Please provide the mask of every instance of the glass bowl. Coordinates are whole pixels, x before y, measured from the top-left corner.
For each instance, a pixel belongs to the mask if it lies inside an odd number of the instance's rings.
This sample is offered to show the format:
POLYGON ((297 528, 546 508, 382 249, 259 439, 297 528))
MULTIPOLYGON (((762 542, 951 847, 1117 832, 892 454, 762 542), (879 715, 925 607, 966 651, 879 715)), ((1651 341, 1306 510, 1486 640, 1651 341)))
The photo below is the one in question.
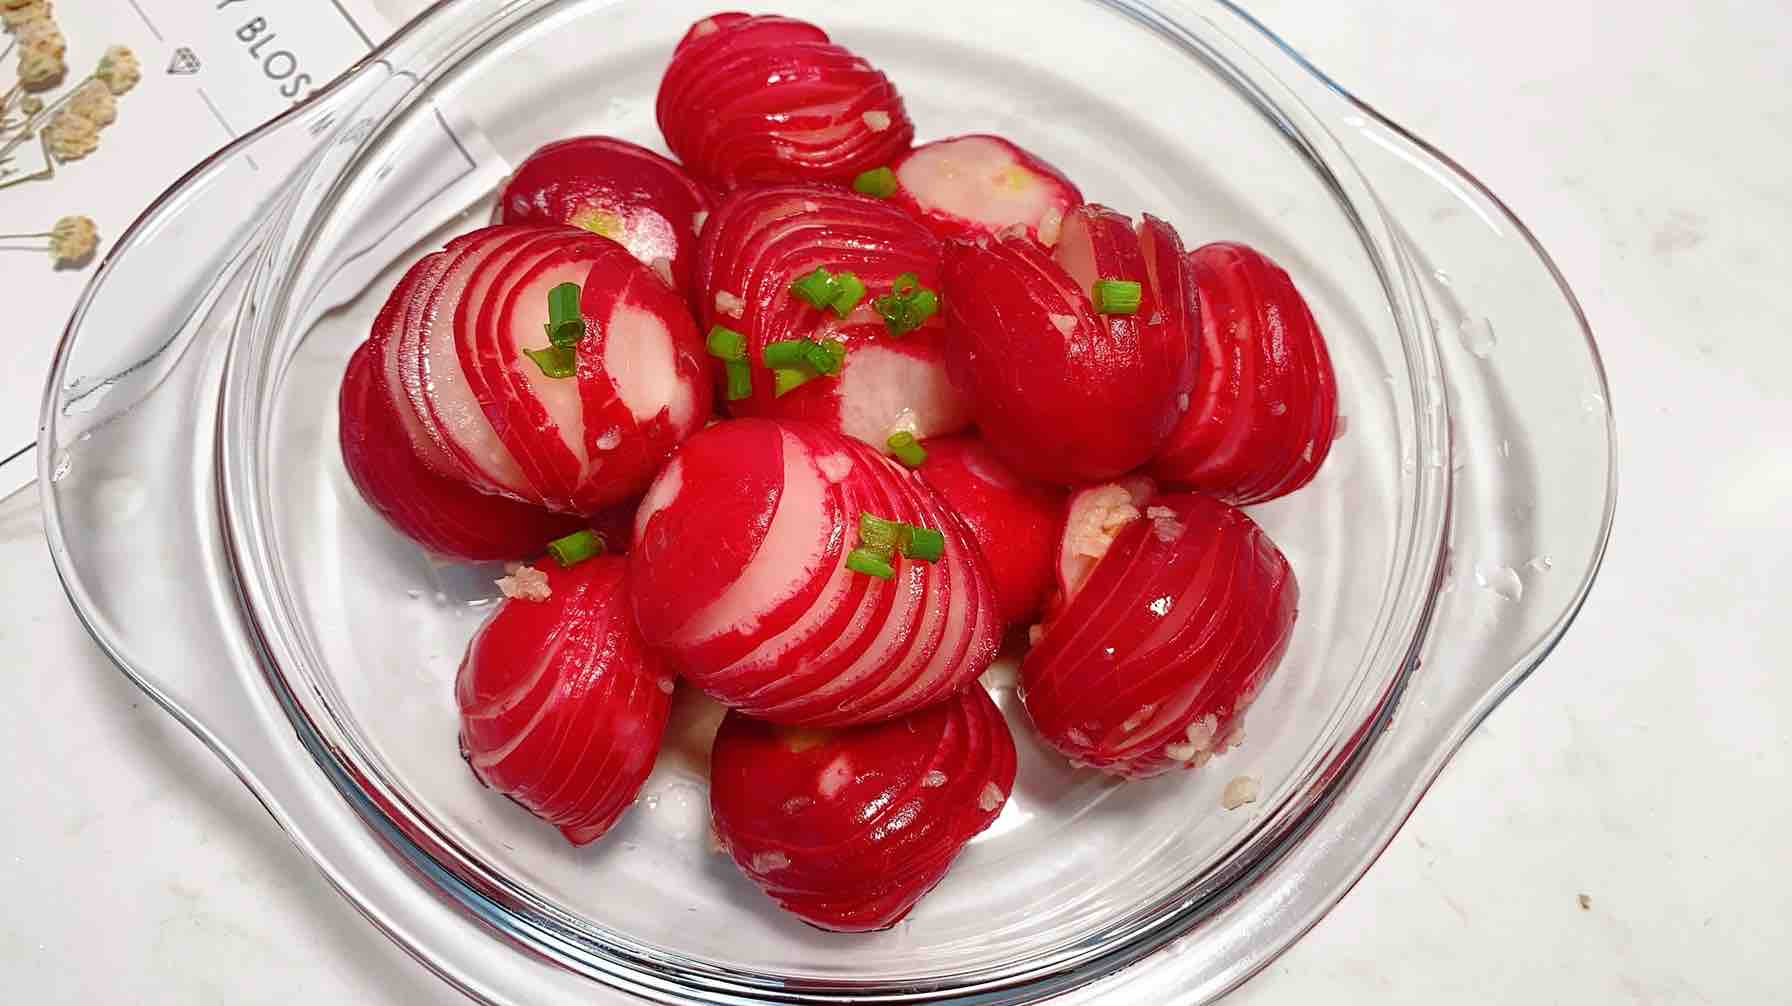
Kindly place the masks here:
POLYGON ((1207 1002, 1290 946, 1361 875, 1468 732, 1554 646, 1586 596, 1608 537, 1614 492, 1612 425, 1601 366, 1575 299, 1524 226, 1468 174, 1349 96, 1238 9, 1217 1, 910 2, 895 19, 886 5, 785 1, 779 12, 816 21, 883 68, 901 87, 923 139, 983 130, 1004 134, 1065 169, 1095 202, 1167 216, 1190 244, 1241 239, 1282 261, 1311 300, 1338 367, 1344 431, 1318 481, 1298 495, 1252 511, 1288 554, 1302 583, 1302 613, 1284 665, 1248 715, 1245 745, 1198 772, 1127 786, 1069 766, 1034 740, 1012 696, 1011 662, 986 679, 1014 725, 1022 765, 1013 800, 908 920, 884 934, 824 935, 781 914, 710 847, 702 754, 672 744, 634 809, 607 839, 580 850, 476 782, 457 755, 452 680, 467 638, 494 598, 493 570, 439 564, 391 531, 357 498, 336 453, 335 385, 398 273, 422 250, 483 221, 505 168, 546 140, 589 131, 660 146, 652 100, 672 45, 712 4, 670 0, 447 0, 310 101, 217 155, 162 197, 103 261, 64 339, 47 394, 40 452, 51 549, 75 607, 119 666, 223 757, 324 873, 375 925, 468 995, 489 1002, 842 1003, 1207 1002), (1260 780, 1258 802, 1226 812, 1219 794, 1238 775, 1260 780))

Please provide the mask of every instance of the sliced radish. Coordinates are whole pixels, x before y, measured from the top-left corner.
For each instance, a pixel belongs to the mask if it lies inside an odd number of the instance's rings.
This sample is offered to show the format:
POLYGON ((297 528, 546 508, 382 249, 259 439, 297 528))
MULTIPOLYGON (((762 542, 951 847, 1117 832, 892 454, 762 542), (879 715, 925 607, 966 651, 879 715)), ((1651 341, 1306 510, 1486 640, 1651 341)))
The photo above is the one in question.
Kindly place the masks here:
POLYGON ((1115 483, 1086 487, 1070 495, 1055 552, 1057 561, 1056 580, 1060 601, 1053 609, 1074 598, 1089 574, 1110 548, 1116 536, 1128 525, 1141 517, 1158 489, 1150 478, 1135 476, 1115 483))
POLYGON ((964 845, 998 819, 1014 787, 1017 755, 1004 718, 980 686, 974 683, 949 700, 887 723, 828 731, 780 727, 730 712, 716 735, 712 757, 711 809, 719 841, 740 869, 782 907, 811 925, 837 932, 869 932, 894 926, 941 880, 964 845))
POLYGON ((1002 622, 1010 626, 1035 617, 1053 583, 1052 571, 1064 509, 1063 492, 1025 482, 1004 465, 981 441, 971 436, 930 440, 926 444, 926 459, 919 469, 922 479, 937 493, 977 543, 989 565, 997 613, 1002 622))
POLYGON ((982 554, 915 476, 859 442, 810 424, 741 419, 714 426, 686 442, 646 498, 637 527, 633 592, 642 633, 694 683, 725 704, 762 718, 797 725, 834 726, 885 720, 938 700, 976 676, 992 661, 999 633, 982 554), (943 558, 931 564, 896 557, 892 581, 843 571, 864 513, 941 531, 946 540, 943 558))
POLYGON ((993 236, 1017 228, 1049 247, 1057 243, 1065 217, 1084 202, 1080 191, 1066 176, 1051 165, 999 136, 968 134, 915 147, 893 165, 900 187, 891 199, 911 212, 942 238, 993 236))
POLYGON ((785 17, 723 14, 697 22, 679 45, 662 82, 657 101, 658 122, 670 148, 693 173, 725 191, 747 182, 800 181, 851 182, 860 172, 892 163, 913 141, 913 128, 900 95, 885 75, 846 49, 831 43, 826 33, 812 25, 785 17))
POLYGON ((581 228, 622 243, 636 259, 649 266, 659 259, 668 262, 677 289, 687 297, 692 295, 699 221, 711 208, 709 195, 679 165, 645 148, 617 138, 586 136, 553 142, 532 153, 507 180, 497 201, 497 215, 501 222, 563 224, 581 228))
POLYGON ((936 314, 916 330, 894 336, 874 306, 875 299, 890 293, 898 278, 912 272, 924 288, 939 291, 940 244, 901 210, 877 200, 821 186, 785 185, 736 192, 722 201, 705 228, 698 270, 698 305, 705 331, 719 324, 746 335, 750 362, 759 363, 767 344, 789 340, 837 341, 846 344, 846 359, 837 375, 817 378, 780 397, 775 394, 769 371, 756 367, 752 398, 728 404, 735 415, 761 415, 808 420, 881 446, 900 422, 922 437, 956 432, 969 424, 969 409, 951 385, 943 364, 943 316, 936 314), (867 288, 863 300, 844 319, 831 309, 818 309, 791 292, 792 283, 818 269, 855 275, 867 288))
POLYGON ((489 490, 527 500, 541 496, 496 432, 474 394, 462 366, 456 344, 456 315, 467 287, 481 265, 495 255, 507 255, 516 244, 546 232, 532 228, 494 227, 481 230, 449 244, 450 265, 422 310, 422 321, 404 348, 401 365, 406 393, 413 403, 422 402, 418 413, 434 438, 450 454, 463 478, 489 490))
POLYGON ((393 528, 440 556, 469 561, 519 560, 540 554, 548 542, 578 530, 583 522, 506 498, 483 493, 461 481, 439 475, 418 458, 413 438, 408 435, 378 356, 378 340, 363 344, 353 355, 341 386, 339 400, 339 437, 345 468, 362 496, 393 528))
POLYGON ((574 844, 590 843, 608 831, 633 802, 660 749, 674 690, 671 674, 643 644, 630 616, 625 585, 627 561, 605 556, 566 569, 543 563, 549 594, 543 601, 512 599, 502 602, 471 642, 456 683, 463 753, 478 779, 556 827, 574 844))
POLYGON ((1070 213, 1054 255, 1021 236, 947 244, 944 303, 948 326, 947 359, 951 379, 972 406, 982 437, 1000 457, 1027 479, 1058 484, 1099 482, 1132 470, 1151 458, 1175 428, 1180 402, 1193 385, 1195 363, 1187 323, 1188 286, 1179 253, 1166 265, 1160 247, 1178 247, 1168 225, 1147 221, 1153 255, 1126 217, 1098 206, 1085 206, 1070 213), (1098 314, 1090 292, 1099 279, 1140 283, 1142 300, 1135 314, 1098 314))
POLYGON ((1242 510, 1195 493, 1153 496, 1138 516, 1121 526, 1078 589, 1044 627, 1042 636, 1022 661, 1021 678, 1028 713, 1046 741, 1074 761, 1130 778, 1145 778, 1179 767, 1198 767, 1236 742, 1241 716, 1279 663, 1293 631, 1299 590, 1286 558, 1242 510))
POLYGON ((1305 301, 1286 272, 1260 252, 1240 244, 1219 243, 1199 248, 1188 256, 1202 307, 1199 330, 1202 350, 1193 401, 1151 469, 1164 482, 1202 491, 1241 506, 1261 502, 1292 493, 1311 481, 1329 454, 1337 424, 1337 384, 1325 341, 1305 301))

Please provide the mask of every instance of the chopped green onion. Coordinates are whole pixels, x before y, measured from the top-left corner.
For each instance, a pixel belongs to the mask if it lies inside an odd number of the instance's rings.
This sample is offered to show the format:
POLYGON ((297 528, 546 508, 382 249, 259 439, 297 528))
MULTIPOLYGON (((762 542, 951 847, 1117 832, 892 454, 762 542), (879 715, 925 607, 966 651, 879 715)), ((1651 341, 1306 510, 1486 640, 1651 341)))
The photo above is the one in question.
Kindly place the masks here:
POLYGON ((829 305, 840 318, 846 318, 861 303, 867 292, 866 284, 850 271, 834 275, 835 294, 829 305))
POLYGON ((945 542, 943 533, 937 530, 905 525, 900 547, 901 553, 909 559, 928 562, 938 561, 943 555, 945 542))
POLYGON ((917 329, 939 311, 940 303, 937 293, 921 285, 917 273, 904 273, 895 280, 891 293, 877 298, 873 306, 883 318, 890 333, 899 336, 917 329))
POLYGON ((888 438, 887 445, 892 454, 905 466, 915 468, 923 464, 927 457, 927 452, 918 442, 914 434, 906 431, 899 431, 888 438))
POLYGON ((784 340, 767 344, 762 354, 764 365, 769 368, 778 369, 792 369, 802 366, 807 360, 807 349, 815 344, 807 340, 784 340))
POLYGON ((820 374, 830 376, 839 372, 846 355, 846 347, 844 343, 832 339, 819 342, 809 341, 805 347, 805 362, 820 374))
POLYGON ((607 544, 603 536, 593 530, 584 530, 550 542, 547 547, 548 553, 564 568, 569 568, 588 559, 605 554, 607 544))
POLYGON ((774 376, 774 391, 775 397, 782 397, 811 380, 815 376, 805 369, 783 368, 775 368, 773 372, 774 376))
POLYGON ((752 368, 744 358, 725 361, 726 387, 726 400, 731 401, 740 401, 751 397, 753 393, 752 368))
POLYGON ((707 338, 707 348, 710 355, 726 361, 746 360, 746 337, 737 331, 718 325, 713 327, 707 338))
POLYGON ((900 187, 898 177, 892 169, 886 166, 866 171, 855 178, 853 185, 854 190, 862 194, 882 199, 888 198, 896 193, 900 187))
POLYGON ((550 321, 544 326, 553 347, 572 348, 587 332, 580 308, 581 289, 578 284, 569 282, 554 287, 548 294, 550 321))
POLYGON ((887 555, 892 555, 900 545, 906 525, 902 522, 889 520, 866 512, 861 514, 859 524, 860 546, 887 555))
POLYGON ((838 295, 836 279, 827 269, 818 267, 814 272, 798 279, 792 284, 791 293, 816 308, 828 308, 838 295))
POLYGON ((849 553, 846 562, 847 568, 855 572, 888 580, 893 578, 895 573, 894 567, 885 558, 866 548, 857 548, 849 553))
POLYGON ((1133 315, 1139 312, 1142 300, 1142 284, 1135 281, 1113 280, 1103 279, 1095 283, 1092 292, 1092 299, 1097 312, 1103 314, 1133 315))
POLYGON ((576 357, 574 349, 569 346, 552 345, 540 350, 523 349, 523 353, 538 366, 546 377, 554 379, 563 379, 573 377, 576 372, 576 357))

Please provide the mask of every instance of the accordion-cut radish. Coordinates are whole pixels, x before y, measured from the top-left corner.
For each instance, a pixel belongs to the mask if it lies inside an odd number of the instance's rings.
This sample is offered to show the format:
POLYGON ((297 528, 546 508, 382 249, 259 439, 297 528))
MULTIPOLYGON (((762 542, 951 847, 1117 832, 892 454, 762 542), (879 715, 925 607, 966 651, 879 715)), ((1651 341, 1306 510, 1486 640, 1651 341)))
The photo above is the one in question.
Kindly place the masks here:
POLYGON ((859 173, 891 163, 911 146, 914 131, 900 94, 886 76, 861 57, 832 42, 822 28, 786 17, 723 13, 696 22, 678 46, 657 95, 657 120, 670 148, 690 171, 722 191, 750 182, 807 181, 851 183, 859 173))
POLYGON ((1114 496, 1136 507, 1136 516, 1088 522, 1108 541, 1090 570, 1072 584, 1072 594, 1059 598, 1037 642, 1023 660, 1020 675, 1025 707, 1042 737, 1070 760, 1128 778, 1144 778, 1182 767, 1197 767, 1235 743, 1242 716, 1285 653, 1296 617, 1298 587, 1289 564, 1267 535, 1243 512, 1209 497, 1184 493, 1139 497, 1137 485, 1114 496))
POLYGON ((1016 752, 1006 723, 981 686, 974 683, 954 697, 891 722, 830 731, 780 727, 730 712, 716 737, 712 758, 711 808, 717 839, 739 868, 782 907, 813 926, 836 932, 868 932, 895 926, 942 878, 965 845, 997 819, 1014 787, 1016 752))
POLYGON ((1330 452, 1337 424, 1337 383, 1325 341, 1307 304, 1285 271, 1257 250, 1240 244, 1216 243, 1195 250, 1189 257, 1203 311, 1199 328, 1201 351, 1193 404, 1152 466, 1153 473, 1165 483, 1198 490, 1240 506, 1262 502, 1292 493, 1312 480, 1330 452))
POLYGON ((893 335, 874 305, 904 274, 913 274, 923 288, 939 291, 941 244, 924 227, 891 204, 837 189, 813 185, 782 185, 739 191, 723 199, 705 229, 698 273, 698 305, 705 332, 718 324, 746 335, 748 360, 754 365, 752 397, 726 404, 734 415, 759 415, 812 421, 880 446, 899 425, 922 437, 954 433, 969 425, 969 409, 947 377, 943 353, 944 317, 936 313, 913 331, 893 335), (803 339, 844 343, 846 354, 838 374, 813 380, 777 396, 772 373, 759 365, 767 344, 803 339), (792 283, 818 269, 855 275, 867 288, 862 300, 844 317, 832 309, 818 308, 792 293, 792 283))
POLYGON ((478 779, 560 830, 573 844, 587 844, 606 833, 633 802, 659 751, 675 686, 662 662, 643 646, 630 616, 625 584, 627 560, 605 556, 563 570, 549 562, 539 564, 551 592, 545 600, 503 600, 469 645, 456 684, 463 754, 478 779))
POLYGON ((1053 564, 1058 552, 1058 531, 1063 521, 1064 493, 1026 482, 1009 470, 982 442, 973 437, 953 437, 927 441, 925 460, 918 470, 923 480, 938 493, 980 547, 990 569, 998 617, 1009 626, 1036 616, 1053 584, 1053 564))
POLYGON ((631 582, 636 614, 643 635, 690 682, 725 704, 760 719, 800 726, 842 726, 887 720, 941 700, 977 677, 992 662, 1001 632, 984 557, 938 498, 914 475, 860 442, 811 424, 748 418, 715 425, 688 441, 649 490, 638 513, 631 582), (941 532, 945 551, 935 563, 896 556, 891 580, 848 568, 864 513, 941 532))
POLYGON ((1172 433, 1194 383, 1195 358, 1190 335, 1197 304, 1179 238, 1167 224, 1148 216, 1137 229, 1122 215, 1092 204, 1069 213, 1054 252, 1021 235, 948 243, 944 279, 948 370, 954 384, 970 404, 981 435, 998 456, 1025 478, 1057 484, 1099 483, 1147 463, 1172 433), (1138 283, 1140 301, 1134 313, 1099 313, 1091 294, 1098 280, 1138 283))
POLYGON ((970 135, 937 141, 914 148, 894 165, 898 187, 891 200, 913 214, 942 238, 992 237, 1017 228, 1049 247, 1057 243, 1067 214, 1084 203, 1082 194, 1068 177, 1051 165, 1000 136, 970 135))
POLYGON ((642 264, 664 263, 681 293, 691 294, 700 222, 711 208, 709 194, 677 164, 645 148, 613 137, 583 136, 550 143, 531 154, 506 181, 496 204, 500 222, 575 226, 619 242, 642 264))

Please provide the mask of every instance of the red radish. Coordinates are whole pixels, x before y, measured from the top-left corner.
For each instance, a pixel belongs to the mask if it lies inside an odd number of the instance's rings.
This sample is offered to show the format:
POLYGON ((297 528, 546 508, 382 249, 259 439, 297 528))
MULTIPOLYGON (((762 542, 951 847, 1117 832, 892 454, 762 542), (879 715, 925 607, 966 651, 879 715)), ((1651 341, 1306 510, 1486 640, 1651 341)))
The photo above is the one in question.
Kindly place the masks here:
POLYGON ((1190 337, 1195 301, 1179 238, 1170 226, 1148 215, 1136 231, 1127 217, 1092 204, 1070 212, 1054 254, 1020 235, 948 243, 944 273, 948 370, 954 383, 972 405, 979 431, 991 448, 1023 477, 1058 484, 1098 482, 1127 472, 1147 462, 1171 434, 1193 383, 1195 359, 1190 337), (1098 280, 1139 283, 1140 299, 1136 313, 1099 313, 1091 295, 1098 280))
POLYGON ((640 493, 677 443, 701 427, 710 415, 711 392, 708 357, 683 300, 618 244, 571 228, 521 228, 472 267, 453 315, 455 354, 468 396, 479 406, 489 428, 510 455, 531 499, 558 510, 590 514, 640 493), (580 310, 588 331, 576 348, 576 377, 551 377, 524 351, 547 349, 548 293, 565 282, 582 285, 580 310))
POLYGON ((1196 249, 1189 257, 1202 307, 1199 332, 1202 350, 1193 404, 1151 469, 1164 482, 1201 491, 1238 505, 1248 505, 1290 494, 1310 482, 1324 462, 1334 440, 1337 418, 1337 383, 1326 345, 1308 306, 1285 271, 1261 253, 1241 244, 1219 243, 1196 249))
POLYGON ((913 127, 899 93, 886 76, 862 58, 835 44, 819 27, 791 18, 724 13, 697 22, 678 45, 661 85, 657 105, 658 122, 670 148, 693 173, 726 191, 746 182, 823 181, 850 183, 859 173, 892 163, 913 141, 913 127))
POLYGON ((1035 617, 1053 583, 1052 570, 1064 505, 1064 493, 1024 482, 997 459, 982 442, 971 436, 929 440, 925 446, 927 458, 918 470, 923 480, 941 497, 977 543, 989 565, 998 617, 1010 626, 1035 617))
POLYGON ((680 292, 691 295, 698 233, 711 206, 709 195, 677 164, 643 147, 612 137, 584 136, 547 144, 527 158, 508 179, 498 197, 496 216, 500 222, 572 225, 617 241, 645 265, 664 264, 680 292))
POLYGON ((969 409, 952 387, 943 363, 944 317, 936 313, 915 330, 894 336, 874 305, 905 274, 914 274, 923 288, 939 291, 941 246, 930 233, 898 208, 882 201, 819 185, 783 185, 735 192, 721 201, 704 233, 698 271, 698 307, 705 332, 719 324, 746 335, 749 361, 755 365, 753 397, 728 404, 734 414, 806 419, 881 446, 899 426, 923 437, 955 432, 969 426, 969 409), (758 366, 766 346, 781 340, 841 341, 848 349, 839 374, 815 379, 778 397, 770 371, 758 366), (793 282, 820 269, 854 274, 866 287, 866 294, 844 319, 833 309, 818 308, 791 292, 793 282))
POLYGON ((437 474, 418 458, 411 440, 406 435, 378 357, 378 340, 363 344, 351 358, 339 393, 340 441, 346 469, 363 498, 395 528, 430 551, 446 557, 471 561, 518 559, 539 555, 548 542, 578 530, 584 524, 579 518, 553 514, 537 507, 481 492, 460 481, 437 474))
POLYGON ((1082 193, 1061 171, 1005 139, 988 135, 969 135, 937 141, 914 148, 893 165, 900 186, 891 200, 913 213, 942 238, 994 236, 1016 228, 1051 248, 1058 242, 1065 217, 1083 202, 1082 193))
POLYGON ((694 684, 725 704, 761 719, 801 726, 842 726, 887 720, 941 700, 981 674, 993 659, 1001 632, 983 556, 945 507, 917 477, 860 442, 810 424, 749 418, 715 425, 686 442, 647 493, 637 517, 631 581, 637 619, 645 638, 694 684), (895 557, 892 580, 849 569, 864 514, 941 532, 944 555, 933 563, 895 557))
POLYGON ((1114 532, 1105 553, 1059 605, 1021 665, 1021 694, 1036 727, 1047 742, 1074 761, 1128 778, 1145 778, 1180 767, 1197 767, 1238 741, 1241 716, 1280 661, 1292 633, 1299 591, 1289 564, 1266 534, 1240 510, 1196 493, 1151 497, 1141 513, 1114 532))
POLYGON ((894 926, 941 880, 964 845, 996 820, 1012 791, 1016 772, 1015 748, 1006 723, 981 686, 973 683, 953 698, 891 722, 834 731, 782 728, 730 712, 716 737, 712 761, 711 809, 717 837, 736 864, 779 905, 813 926, 836 932, 869 932, 894 926))
POLYGON ((549 596, 539 601, 514 598, 503 601, 471 641, 456 682, 463 753, 478 779, 557 828, 576 846, 588 843, 604 835, 633 802, 659 751, 674 688, 673 676, 642 643, 629 615, 625 584, 627 561, 617 557, 600 557, 565 570, 548 561, 535 568, 546 574, 549 596))

